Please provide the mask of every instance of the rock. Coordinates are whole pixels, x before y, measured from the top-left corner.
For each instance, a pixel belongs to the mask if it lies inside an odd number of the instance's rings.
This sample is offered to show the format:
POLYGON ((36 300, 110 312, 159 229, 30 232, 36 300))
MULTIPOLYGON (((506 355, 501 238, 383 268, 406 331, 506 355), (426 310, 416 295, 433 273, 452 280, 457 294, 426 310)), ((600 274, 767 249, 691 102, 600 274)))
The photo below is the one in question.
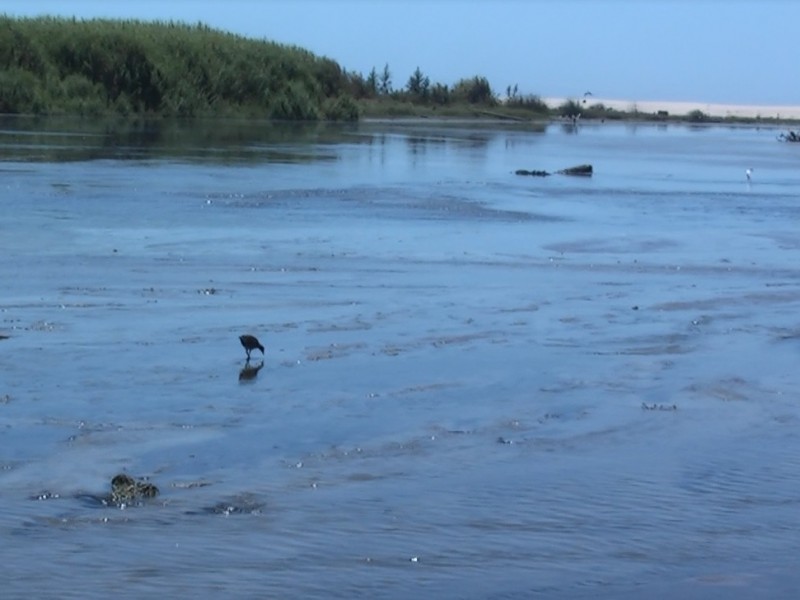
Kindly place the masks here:
POLYGON ((111 503, 119 506, 126 505, 149 498, 153 498, 159 494, 158 488, 152 483, 145 481, 138 481, 126 474, 122 473, 113 477, 111 481, 111 503))
POLYGON ((644 402, 641 404, 643 410, 652 411, 677 411, 678 408, 676 404, 668 405, 655 403, 650 405, 644 402))

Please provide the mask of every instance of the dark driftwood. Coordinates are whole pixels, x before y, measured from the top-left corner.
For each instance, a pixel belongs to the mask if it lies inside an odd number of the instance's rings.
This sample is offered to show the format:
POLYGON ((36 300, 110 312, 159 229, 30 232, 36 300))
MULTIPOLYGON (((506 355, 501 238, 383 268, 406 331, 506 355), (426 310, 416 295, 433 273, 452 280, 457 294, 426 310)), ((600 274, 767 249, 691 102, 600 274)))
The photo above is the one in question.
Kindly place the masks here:
POLYGON ((788 133, 782 133, 777 136, 780 141, 795 142, 800 142, 800 134, 794 131, 790 130, 789 129, 788 133))
MULTIPOLYGON (((592 165, 584 164, 556 171, 557 174, 576 176, 591 176, 593 173, 593 169, 592 165)), ((532 170, 520 169, 515 171, 515 174, 526 176, 535 176, 544 177, 552 174, 544 170, 532 170)))
POLYGON ((591 176, 593 173, 593 169, 591 165, 585 164, 572 167, 558 171, 559 174, 577 176, 591 176))

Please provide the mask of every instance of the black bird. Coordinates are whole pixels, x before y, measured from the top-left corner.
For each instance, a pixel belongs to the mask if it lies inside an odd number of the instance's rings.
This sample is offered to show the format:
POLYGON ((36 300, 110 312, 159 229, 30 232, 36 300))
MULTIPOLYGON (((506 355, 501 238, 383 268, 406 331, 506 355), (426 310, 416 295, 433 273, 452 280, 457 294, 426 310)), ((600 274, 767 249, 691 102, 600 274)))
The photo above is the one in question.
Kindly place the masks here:
POLYGON ((250 355, 253 350, 258 349, 264 354, 264 348, 256 337, 248 334, 243 335, 239 336, 240 341, 242 345, 245 349, 247 354, 247 360, 250 360, 250 355))

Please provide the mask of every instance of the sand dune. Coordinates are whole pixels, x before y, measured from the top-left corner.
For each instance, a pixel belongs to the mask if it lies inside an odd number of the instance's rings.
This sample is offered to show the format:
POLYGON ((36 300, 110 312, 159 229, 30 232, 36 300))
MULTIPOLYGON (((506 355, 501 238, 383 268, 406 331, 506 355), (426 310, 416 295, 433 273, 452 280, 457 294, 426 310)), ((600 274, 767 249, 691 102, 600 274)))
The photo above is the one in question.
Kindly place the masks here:
MULTIPOLYGON (((627 100, 599 98, 593 96, 585 98, 587 106, 601 103, 607 107, 618 110, 631 111, 636 110, 647 113, 656 113, 660 111, 666 111, 671 115, 683 115, 695 110, 700 110, 708 115, 717 117, 766 118, 793 119, 800 119, 800 105, 758 105, 710 103, 683 101, 627 100)), ((550 106, 556 107, 568 98, 553 98, 542 99, 550 106)))

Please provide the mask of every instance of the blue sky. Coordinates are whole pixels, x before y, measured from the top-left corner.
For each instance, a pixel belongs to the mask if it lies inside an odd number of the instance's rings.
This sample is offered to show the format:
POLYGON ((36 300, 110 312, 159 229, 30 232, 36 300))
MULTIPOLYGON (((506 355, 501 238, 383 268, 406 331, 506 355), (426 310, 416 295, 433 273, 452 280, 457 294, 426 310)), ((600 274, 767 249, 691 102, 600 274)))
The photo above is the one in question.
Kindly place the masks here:
POLYGON ((263 0, 2 0, 0 11, 16 16, 55 14, 83 18, 102 17, 199 22, 254 38, 296 45, 336 60, 345 68, 367 74, 374 65, 379 72, 387 62, 392 73, 394 87, 403 87, 417 65, 432 81, 451 84, 464 77, 485 75, 497 93, 516 83, 521 93, 577 97, 590 90, 596 97, 635 100, 678 100, 727 103, 800 105, 800 79, 797 74, 798 44, 800 40, 800 2, 788 0, 263 0))

